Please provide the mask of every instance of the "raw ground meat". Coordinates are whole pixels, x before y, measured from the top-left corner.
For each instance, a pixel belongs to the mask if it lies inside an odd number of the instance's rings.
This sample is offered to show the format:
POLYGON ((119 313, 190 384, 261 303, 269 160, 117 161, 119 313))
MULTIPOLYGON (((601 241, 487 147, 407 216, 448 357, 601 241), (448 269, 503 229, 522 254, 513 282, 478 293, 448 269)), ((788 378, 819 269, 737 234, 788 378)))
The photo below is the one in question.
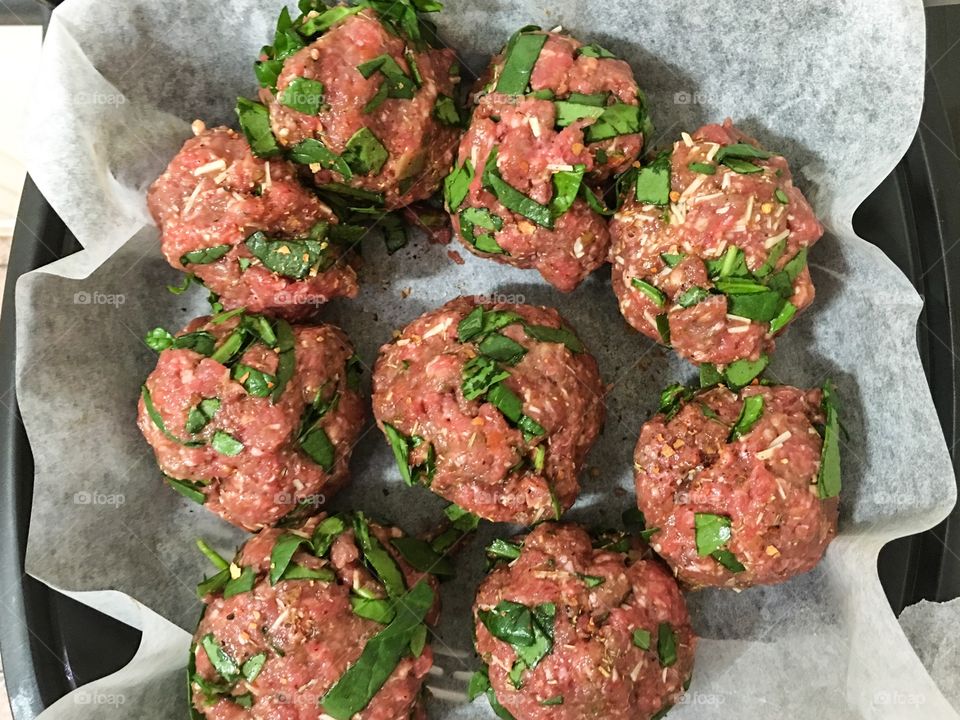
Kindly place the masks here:
POLYGON ((499 702, 518 720, 647 720, 678 701, 691 676, 696 642, 683 598, 675 580, 661 563, 635 541, 628 552, 593 548, 591 536, 578 525, 543 523, 523 539, 518 559, 496 567, 481 585, 475 598, 474 613, 477 651, 488 666, 489 681, 499 702), (533 608, 547 603, 553 606, 552 646, 533 669, 526 668, 510 678, 519 656, 514 646, 492 634, 484 620, 484 611, 494 611, 503 600, 533 608))
POLYGON ((644 425, 634 453, 637 501, 648 528, 658 528, 650 537, 650 545, 673 569, 679 580, 692 587, 713 586, 740 587, 781 582, 815 567, 837 531, 838 498, 820 499, 817 482, 821 458, 822 439, 817 427, 823 423, 822 390, 800 390, 792 387, 751 385, 737 394, 722 386, 696 394, 670 419, 659 413, 644 425), (711 555, 698 555, 695 518, 698 512, 730 519, 725 547, 745 569, 735 573, 711 555), (746 397, 763 396, 762 414, 749 431, 738 439, 729 441, 731 429, 739 418, 746 397))
MULTIPOLYGON (((344 332, 331 325, 293 326, 295 370, 278 400, 252 395, 245 387, 252 370, 266 373, 276 383, 279 360, 278 350, 258 341, 225 364, 194 349, 173 347, 163 350, 144 385, 167 433, 152 418, 142 393, 138 408, 138 425, 154 452, 161 470, 170 478, 187 483, 203 494, 205 507, 237 526, 253 530, 276 523, 293 511, 310 513, 332 497, 347 481, 350 454, 364 422, 365 413, 362 400, 350 378, 353 349, 344 332), (330 405, 316 423, 333 447, 328 471, 303 450, 300 443, 305 415, 319 397, 319 405, 330 405), (202 401, 213 399, 220 404, 199 430, 191 434, 186 426, 202 401), (223 434, 243 445, 236 454, 224 454, 213 447, 217 437, 229 447, 232 443, 223 434)), ((218 323, 206 318, 196 318, 179 334, 208 333, 220 348, 249 316, 239 315, 218 323)))
MULTIPOLYGON (((613 287, 619 301, 621 313, 632 326, 657 341, 664 341, 656 317, 665 316, 669 326, 669 343, 678 354, 694 362, 726 365, 741 359, 755 360, 774 349, 773 337, 783 328, 731 314, 727 295, 710 292, 716 290, 717 272, 709 273, 704 261, 718 262, 736 247, 744 254, 745 266, 731 275, 769 281, 822 236, 823 229, 801 191, 793 184, 785 157, 774 154, 767 158, 747 157, 746 172, 740 172, 716 160, 727 146, 742 144, 759 149, 756 141, 738 131, 728 119, 723 125, 707 125, 675 142, 669 159, 670 191, 668 206, 638 202, 631 183, 626 198, 610 225, 613 287), (702 300, 686 306, 680 302, 694 287, 703 289, 702 300), (641 280, 656 288, 653 296, 634 285, 641 280), (699 164, 712 175, 690 167, 690 163, 699 164), (674 267, 666 261, 673 255, 674 267)), ((800 312, 814 300, 814 290, 805 261, 792 278, 784 283, 786 299, 800 312)))
POLYGON ((409 467, 429 467, 419 479, 437 494, 478 515, 491 520, 529 524, 558 515, 573 504, 579 492, 578 472, 604 421, 604 387, 594 358, 581 345, 576 353, 562 342, 537 340, 526 331, 528 325, 562 330, 579 346, 579 342, 555 310, 525 305, 479 303, 473 298, 461 297, 411 322, 392 343, 383 346, 374 370, 372 399, 376 420, 383 431, 388 424, 410 444, 409 467), (463 383, 466 364, 484 360, 477 339, 461 343, 457 328, 472 313, 482 312, 486 318, 514 312, 517 320, 499 329, 503 336, 527 349, 517 364, 500 363, 499 368, 510 374, 502 383, 522 401, 522 412, 545 432, 530 438, 487 397, 465 398, 463 383))
POLYGON ((321 304, 338 297, 355 297, 359 292, 354 255, 348 248, 329 242, 322 263, 305 278, 296 279, 273 272, 254 256, 244 241, 258 230, 273 239, 292 240, 308 236, 317 223, 337 224, 337 219, 329 208, 298 181, 293 164, 281 159, 264 160, 254 156, 245 138, 224 126, 207 131, 198 120, 194 125, 197 135, 186 142, 148 192, 148 206, 161 232, 161 249, 168 262, 175 268, 193 273, 213 292, 227 309, 243 307, 252 312, 263 312, 298 320, 315 314, 321 304), (226 251, 213 261, 183 263, 185 255, 220 246, 226 251))

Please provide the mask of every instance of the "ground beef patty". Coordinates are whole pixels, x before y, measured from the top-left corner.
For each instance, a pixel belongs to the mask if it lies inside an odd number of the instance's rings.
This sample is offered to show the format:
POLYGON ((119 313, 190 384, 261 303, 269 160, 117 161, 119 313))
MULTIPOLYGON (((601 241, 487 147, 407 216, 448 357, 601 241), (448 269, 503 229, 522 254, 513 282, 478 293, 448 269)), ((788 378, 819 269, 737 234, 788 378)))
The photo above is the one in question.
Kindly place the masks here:
POLYGON ((609 232, 592 189, 603 179, 630 166, 640 153, 649 125, 642 96, 628 64, 596 45, 585 45, 564 34, 525 29, 514 36, 480 81, 470 126, 460 143, 455 169, 445 183, 446 202, 459 238, 473 253, 518 267, 537 269, 547 281, 562 291, 570 291, 608 258, 609 232))
POLYGON ((530 524, 549 517, 557 517, 574 503, 579 491, 578 472, 602 425, 604 389, 595 360, 555 310, 524 305, 482 303, 463 296, 411 322, 392 343, 382 347, 373 375, 373 405, 375 418, 391 443, 405 481, 429 486, 433 492, 486 519, 530 524))
POLYGON ((454 101, 460 74, 453 50, 428 46, 427 41, 436 40, 432 31, 418 21, 413 5, 403 0, 392 3, 368 3, 310 10, 292 22, 284 10, 273 47, 265 48, 258 65, 262 101, 269 108, 269 121, 278 144, 289 150, 294 161, 309 165, 319 186, 338 182, 363 192, 380 194, 387 209, 398 208, 433 195, 451 164, 459 132, 460 116, 454 101))
POLYGON ((806 263, 806 251, 824 232, 808 202, 792 182, 786 158, 763 150, 728 121, 721 125, 706 125, 673 145, 672 153, 663 153, 636 174, 636 181, 626 183, 624 203, 611 223, 613 282, 622 314, 633 327, 656 340, 672 346, 678 354, 694 362, 726 365, 741 359, 756 360, 774 347, 773 339, 815 296, 806 263))
POLYGON ((414 570, 403 558, 394 542, 417 542, 394 528, 377 525, 358 513, 313 518, 293 530, 267 529, 250 539, 230 563, 203 546, 205 553, 223 570, 197 587, 207 606, 195 634, 188 673, 193 708, 210 720, 321 720, 390 720, 425 718, 421 701, 422 683, 433 662, 426 624, 435 624, 439 609, 436 581, 431 576, 414 570))
POLYGON ((206 130, 198 120, 194 125, 198 136, 189 139, 148 193, 148 205, 161 232, 161 248, 168 262, 175 268, 191 272, 218 296, 226 308, 244 307, 252 312, 266 312, 296 320, 313 314, 321 304, 339 296, 354 297, 358 292, 357 277, 348 243, 337 241, 336 218, 329 208, 297 181, 295 167, 282 159, 263 160, 254 156, 244 138, 226 127, 206 130))
POLYGON ((644 425, 634 454, 637 501, 645 519, 652 548, 670 564, 679 579, 692 587, 709 586, 743 587, 781 582, 815 567, 836 533, 839 485, 838 416, 831 387, 803 391, 792 387, 752 385, 737 393, 721 385, 695 393, 677 385, 665 390, 660 412, 644 425))
POLYGON ((667 569, 634 541, 627 551, 594 548, 589 534, 577 525, 544 523, 519 543, 499 541, 489 550, 510 561, 496 567, 478 589, 474 609, 477 651, 488 666, 487 678, 476 675, 471 689, 474 696, 489 684, 488 698, 507 709, 517 720, 554 719, 648 720, 677 702, 691 677, 696 641, 681 592, 667 569))
POLYGON ((300 326, 233 311, 209 318, 196 318, 176 338, 160 328, 149 333, 147 343, 161 352, 156 367, 144 383, 138 410, 138 424, 173 487, 238 526, 252 530, 273 524, 293 512, 311 513, 347 481, 349 457, 364 420, 363 404, 358 391, 358 372, 352 346, 343 331, 330 325, 300 326))

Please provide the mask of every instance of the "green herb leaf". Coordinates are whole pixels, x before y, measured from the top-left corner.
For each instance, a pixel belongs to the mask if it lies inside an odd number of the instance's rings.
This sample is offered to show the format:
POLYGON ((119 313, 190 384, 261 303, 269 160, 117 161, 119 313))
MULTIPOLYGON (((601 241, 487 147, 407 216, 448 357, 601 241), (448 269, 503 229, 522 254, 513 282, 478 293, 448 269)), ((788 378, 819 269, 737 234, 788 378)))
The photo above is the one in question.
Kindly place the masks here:
POLYGON ((817 486, 819 498, 824 499, 838 496, 841 490, 841 471, 839 437, 840 424, 839 417, 839 409, 834 387, 831 381, 827 379, 822 388, 822 410, 825 416, 825 423, 822 434, 823 440, 817 486))
POLYGON ((225 568, 209 578, 205 579, 198 584, 196 590, 198 598, 202 599, 207 595, 214 594, 222 590, 227 583, 231 579, 229 570, 225 568))
POLYGON ((585 119, 591 119, 595 120, 601 117, 605 111, 604 107, 593 104, 575 103, 568 100, 554 101, 555 111, 555 123, 557 127, 566 127, 578 121, 585 119))
POLYGON ((447 207, 450 212, 456 212, 462 204, 468 192, 471 183, 474 177, 474 169, 471 162, 468 158, 462 166, 455 168, 444 180, 444 197, 447 207))
POLYGON ((500 381, 489 388, 487 392, 487 400, 501 411, 506 418, 514 423, 518 422, 522 415, 522 400, 509 388, 500 381))
POLYGON ((191 481, 176 479, 165 475, 165 481, 176 491, 188 499, 198 504, 205 504, 206 496, 203 491, 205 484, 198 481, 191 481))
POLYGON ((318 557, 323 557, 329 550, 336 538, 346 530, 347 526, 343 517, 339 515, 333 515, 322 520, 315 528, 311 540, 314 555, 318 557))
POLYGON ((244 445, 234 437, 225 431, 217 430, 213 436, 211 443, 211 447, 219 453, 230 457, 238 455, 244 449, 244 445))
POLYGON ((728 158, 749 159, 769 159, 774 154, 747 143, 736 143, 721 147, 717 153, 715 158, 719 163, 728 158))
POLYGON ((781 188, 777 188, 774 194, 776 199, 782 204, 788 204, 789 199, 785 192, 781 188))
POLYGON ((274 376, 242 363, 238 363, 231 369, 231 378, 242 385, 250 396, 257 397, 266 397, 270 395, 272 387, 275 385, 276 379, 274 376))
POLYGON ((716 172, 716 166, 710 163, 692 162, 688 164, 688 169, 699 174, 710 175, 714 175, 716 172))
POLYGON ((266 158, 280 154, 280 148, 272 131, 268 110, 264 105, 242 97, 237 99, 236 112, 240 126, 254 154, 266 158))
POLYGON ((703 288, 695 286, 689 288, 679 295, 676 300, 677 304, 683 308, 687 308, 697 304, 708 298, 710 293, 703 288))
POLYGON ((638 278, 632 278, 631 283, 635 289, 639 290, 658 306, 661 308, 665 306, 667 298, 663 292, 651 284, 638 278))
POLYGON ((762 416, 764 408, 764 396, 758 394, 749 396, 744 398, 740 414, 730 433, 729 440, 731 442, 737 440, 750 432, 762 416))
POLYGON ((661 253, 660 257, 668 267, 674 268, 678 265, 687 257, 683 254, 679 254, 661 253))
POLYGON ((298 112, 312 116, 317 115, 323 105, 325 87, 322 82, 302 77, 294 77, 278 97, 279 103, 298 112))
POLYGON ((516 365, 523 357, 527 351, 525 347, 508 337, 498 332, 487 334, 479 343, 477 347, 481 354, 494 360, 510 365, 516 365))
POLYGON ((461 388, 465 399, 470 400, 476 399, 486 394, 493 387, 501 381, 509 377, 509 373, 499 368, 494 361, 481 355, 472 359, 465 364, 462 370, 462 381, 461 388))
POLYGON ((267 659, 266 653, 262 652, 251 657, 244 662, 241 668, 241 674, 248 683, 253 683, 259 675, 267 659))
POLYGON ((189 411, 185 428, 188 433, 195 434, 201 431, 208 423, 219 409, 221 405, 219 398, 205 398, 195 407, 189 411))
POLYGON ((554 217, 558 217, 568 211, 575 201, 579 193, 585 170, 585 165, 577 164, 572 171, 558 171, 553 174, 552 179, 554 190, 550 205, 554 217))
POLYGON ((578 49, 577 54, 588 57, 599 58, 617 58, 614 54, 607 50, 597 44, 593 43, 594 44, 584 45, 578 49))
POLYGON ((297 163, 306 165, 317 164, 324 168, 338 172, 345 180, 349 180, 353 177, 351 168, 342 157, 328 148, 319 140, 312 138, 307 138, 291 148, 289 155, 290 159, 297 163))
POLYGON ((698 513, 694 514, 695 536, 697 554, 702 557, 707 556, 715 551, 725 547, 732 537, 731 522, 729 517, 708 513, 698 513))
POLYGON ((671 420, 683 406, 693 395, 693 391, 680 383, 676 383, 667 387, 661 392, 659 404, 657 412, 665 415, 667 421, 671 420))
POLYGON ((578 337, 570 330, 564 327, 556 328, 540 325, 532 325, 524 324, 524 330, 527 335, 541 342, 564 344, 572 353, 579 353, 584 351, 585 347, 578 337))
POLYGON ((671 187, 671 156, 669 152, 664 152, 659 154, 652 163, 640 169, 636 176, 635 194, 636 200, 641 203, 662 206, 668 204, 671 187))
POLYGON ((318 223, 323 229, 315 229, 316 239, 310 238, 299 240, 271 239, 262 231, 257 231, 246 238, 245 245, 252 254, 261 261, 267 269, 281 276, 301 281, 310 275, 327 270, 336 260, 326 236, 328 226, 324 223, 318 223))
POLYGON ((774 319, 781 311, 785 302, 780 293, 754 281, 737 278, 719 279, 715 282, 716 289, 727 296, 727 313, 759 322, 768 322, 774 319))
POLYGON ((224 679, 230 681, 234 680, 240 675, 240 669, 234 659, 219 645, 213 633, 208 633, 202 637, 200 643, 215 671, 224 679))
POLYGON ((287 570, 296 551, 303 545, 310 545, 309 539, 290 533, 284 533, 277 538, 272 549, 269 576, 270 585, 275 585, 282 577, 287 570))
POLYGON ((644 650, 649 650, 650 647, 651 635, 650 631, 640 628, 633 630, 632 637, 633 644, 637 647, 644 650))
POLYGON ((661 343, 666 347, 670 347, 671 338, 669 320, 667 313, 663 313, 656 316, 655 320, 657 329, 661 339, 661 343))
POLYGON ((737 391, 748 385, 757 377, 762 373, 769 363, 769 357, 766 355, 761 355, 759 359, 755 361, 745 360, 739 360, 727 366, 723 374, 723 382, 732 390, 737 391))
POLYGON ((434 603, 434 593, 427 583, 419 582, 396 603, 397 615, 391 623, 367 642, 360 656, 345 672, 321 700, 322 711, 337 720, 347 720, 365 708, 387 680, 399 661, 409 649, 411 639, 434 603))
POLYGON ((383 584, 390 598, 397 598, 403 595, 406 590, 406 586, 403 574, 394 559, 370 530, 369 525, 364 515, 358 512, 354 516, 354 532, 361 551, 367 564, 383 584))
POLYGON ((564 697, 562 695, 558 695, 546 699, 540 702, 540 706, 552 706, 563 705, 564 701, 564 697))
POLYGON ((641 133, 647 123, 644 110, 640 106, 617 102, 606 107, 596 122, 586 128, 585 133, 585 140, 590 143, 609 139, 623 135, 641 133))
POLYGON ((292 328, 286 320, 278 319, 276 333, 277 340, 276 347, 278 354, 278 361, 276 377, 276 383, 271 394, 271 402, 277 403, 285 390, 295 371, 296 361, 295 351, 296 339, 292 328))
POLYGON ((543 33, 521 33, 512 38, 505 51, 505 61, 496 86, 497 92, 509 95, 521 95, 526 92, 534 66, 547 39, 547 35, 543 33))
POLYGON ((549 229, 553 228, 554 218, 549 207, 541 204, 517 190, 507 183, 500 177, 496 162, 498 154, 498 148, 494 147, 488 156, 483 175, 483 185, 491 190, 504 207, 529 219, 541 226, 549 229))
POLYGON ((241 569, 240 575, 236 578, 231 577, 224 587, 223 594, 223 598, 229 598, 239 594, 252 591, 256 580, 256 574, 253 567, 247 566, 241 569))
POLYGON ((592 589, 600 586, 605 583, 605 578, 598 576, 577 573, 577 577, 582 580, 587 588, 592 589))
POLYGON ((706 261, 707 270, 711 279, 731 277, 748 277, 750 274, 745 261, 745 256, 743 252, 740 248, 731 245, 721 258, 706 261))
POLYGON ((353 6, 336 6, 328 9, 318 15, 313 17, 308 20, 301 26, 300 31, 304 36, 311 37, 323 32, 352 15, 361 12, 366 6, 363 4, 353 6))
POLYGON ((333 469, 336 457, 335 448, 328 435, 322 427, 316 426, 309 430, 300 440, 300 448, 306 454, 317 464, 321 466, 329 474, 333 469))
POLYGON ((154 424, 167 439, 187 447, 198 447, 204 445, 203 441, 186 440, 179 438, 171 433, 166 427, 162 416, 153 403, 150 391, 144 383, 141 388, 141 397, 148 415, 154 424))
POLYGON ((709 554, 716 560, 727 569, 734 573, 743 572, 746 568, 736 557, 733 553, 726 549, 719 549, 709 554))
POLYGON ((412 537, 391 538, 391 543, 411 566, 418 571, 429 573, 439 577, 453 577, 455 573, 453 564, 450 558, 439 553, 428 542, 412 537))
POLYGON ((492 310, 486 310, 481 306, 476 306, 469 314, 462 319, 458 325, 458 338, 461 343, 473 341, 477 342, 486 334, 497 331, 513 323, 522 322, 522 317, 512 311, 492 310))
POLYGON ((742 174, 749 174, 762 172, 763 168, 747 161, 732 157, 727 157, 720 162, 736 172, 742 174))
POLYGON ((785 302, 779 314, 774 319, 770 321, 769 334, 774 335, 790 323, 797 311, 797 307, 790 302, 785 302))
POLYGON ((491 558, 513 560, 519 558, 522 550, 522 544, 512 542, 497 538, 486 549, 487 556, 491 558))
POLYGON ((395 618, 396 614, 393 602, 382 599, 372 598, 352 597, 350 601, 353 612, 360 617, 374 621, 385 625, 390 623, 395 618))
POLYGON ((417 84, 413 77, 406 74, 396 60, 388 54, 383 54, 358 66, 357 69, 364 78, 370 78, 375 72, 379 72, 385 77, 384 82, 377 94, 383 96, 378 102, 369 104, 364 109, 366 113, 375 108, 387 97, 397 99, 412 99, 416 93, 417 84))
POLYGON ((434 117, 443 124, 448 126, 457 127, 461 125, 461 118, 456 103, 453 98, 445 95, 438 95, 433 111, 434 117))
POLYGON ((421 656, 426 645, 427 637, 427 629, 426 625, 420 625, 413 631, 410 643, 410 650, 412 655, 417 658, 421 656))
POLYGON ((662 667, 669 667, 676 663, 677 658, 676 647, 676 637, 672 628, 669 623, 663 622, 658 625, 658 646, 657 648, 659 660, 662 667))
POLYGON ((368 128, 364 127, 359 130, 349 139, 341 156, 354 173, 361 175, 367 175, 379 173, 389 156, 388 151, 377 137, 368 128))
POLYGON ((188 252, 181 256, 180 263, 185 266, 189 264, 199 265, 213 263, 220 259, 228 253, 232 247, 230 244, 220 244, 212 247, 198 249, 188 252))

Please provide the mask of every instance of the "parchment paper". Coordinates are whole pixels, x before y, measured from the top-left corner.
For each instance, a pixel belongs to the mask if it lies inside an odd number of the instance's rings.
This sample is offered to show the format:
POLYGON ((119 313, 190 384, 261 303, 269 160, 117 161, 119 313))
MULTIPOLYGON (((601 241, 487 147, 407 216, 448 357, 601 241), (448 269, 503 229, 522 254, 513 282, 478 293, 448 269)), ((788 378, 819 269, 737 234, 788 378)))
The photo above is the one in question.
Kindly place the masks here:
MULTIPOLYGON (((810 255, 818 299, 778 344, 770 376, 800 386, 814 386, 831 376, 838 386, 850 440, 845 445, 840 534, 816 571, 780 586, 741 592, 702 592, 688 597, 700 643, 691 693, 670 718, 958 718, 914 654, 884 597, 876 573, 876 554, 885 541, 935 525, 956 502, 953 473, 915 347, 915 328, 922 301, 888 258, 852 234, 852 211, 904 153, 918 120, 922 97, 924 25, 920 2, 729 0, 694 5, 598 0, 521 1, 451 0, 438 23, 467 66, 477 72, 515 28, 531 22, 563 26, 628 58, 651 101, 653 120, 666 138, 729 114, 767 145, 784 151, 830 232, 810 255)), ((142 649, 134 663, 101 684, 125 701, 108 704, 63 700, 44 718, 183 718, 183 693, 157 698, 157 687, 175 687, 182 653, 200 610, 192 588, 208 568, 191 541, 199 535, 228 552, 244 535, 165 488, 134 422, 138 387, 156 360, 140 339, 154 325, 177 329, 205 309, 201 291, 174 297, 163 288, 180 277, 162 260, 144 209, 143 192, 188 135, 190 120, 229 121, 235 96, 255 92, 250 60, 270 34, 278 8, 263 0, 220 3, 179 0, 69 0, 53 14, 36 83, 30 173, 87 250, 22 278, 18 285, 18 394, 37 464, 28 564, 31 574, 145 630, 142 649)), ((376 238, 364 247, 363 291, 357 300, 332 304, 324 316, 348 330, 368 368, 394 329, 462 292, 558 306, 594 352, 610 389, 606 430, 590 457, 583 494, 568 519, 612 526, 632 500, 631 456, 636 437, 665 383, 693 376, 693 369, 628 328, 618 314, 605 269, 569 296, 555 292, 531 272, 507 269, 462 253, 464 266, 450 261, 447 248, 418 241, 390 258, 376 238)), ((493 717, 481 701, 468 707, 457 702, 476 663, 467 617, 489 539, 512 528, 486 524, 458 560, 458 579, 443 586, 444 616, 434 641, 439 667, 431 679, 431 718, 493 717)), ((419 533, 438 521, 443 503, 424 490, 403 488, 386 442, 372 429, 354 451, 352 485, 335 499, 334 507, 364 509, 419 533)))

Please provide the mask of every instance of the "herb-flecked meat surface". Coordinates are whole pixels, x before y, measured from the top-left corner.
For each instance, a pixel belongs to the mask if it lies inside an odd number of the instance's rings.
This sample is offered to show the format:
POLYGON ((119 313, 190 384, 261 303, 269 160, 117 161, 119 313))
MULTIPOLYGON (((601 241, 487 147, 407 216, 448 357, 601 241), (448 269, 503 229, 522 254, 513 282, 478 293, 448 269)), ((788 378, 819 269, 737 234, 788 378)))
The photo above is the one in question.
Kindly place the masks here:
POLYGON ((585 45, 566 34, 526 30, 515 35, 478 83, 470 125, 461 140, 454 173, 446 181, 446 200, 457 235, 471 252, 512 266, 537 269, 547 281, 562 291, 570 291, 607 260, 610 236, 593 189, 606 178, 629 167, 639 155, 650 128, 642 96, 629 65, 597 45, 585 45))
POLYGON ((455 101, 460 71, 453 50, 429 46, 434 31, 415 20, 416 14, 408 2, 398 2, 385 4, 391 18, 402 17, 399 26, 370 6, 338 6, 322 12, 311 10, 291 23, 286 37, 295 37, 294 47, 274 45, 261 59, 261 68, 273 66, 273 74, 261 72, 261 100, 268 108, 273 133, 280 146, 290 151, 295 161, 308 165, 320 187, 334 182, 368 193, 379 194, 386 209, 396 209, 433 195, 450 166, 459 134, 460 117, 455 101))
POLYGON ((461 297, 413 321, 390 343, 381 348, 373 379, 373 410, 378 423, 392 445, 406 481, 428 486, 433 492, 486 519, 528 524, 559 515, 573 504, 579 492, 578 473, 604 419, 604 388, 596 362, 555 310, 527 305, 478 303, 474 298, 461 297))
POLYGON ((711 586, 740 587, 781 582, 815 567, 837 532, 839 486, 831 488, 821 470, 824 441, 820 432, 830 432, 835 443, 837 427, 822 429, 825 423, 823 390, 800 390, 792 387, 752 385, 737 393, 720 386, 683 397, 669 410, 657 414, 643 426, 634 454, 637 503, 643 514, 653 549, 672 567, 679 580, 692 587, 711 586))
POLYGON ((295 319, 311 316, 325 302, 338 297, 355 297, 359 289, 350 245, 335 241, 337 219, 327 206, 298 181, 295 166, 279 157, 267 160, 256 157, 243 137, 229 128, 204 129, 197 122, 198 134, 186 142, 148 192, 148 206, 161 232, 161 250, 172 267, 195 274, 229 308, 243 307, 252 312, 263 312, 295 319))
POLYGON ((357 387, 353 348, 343 331, 331 325, 302 326, 234 312, 212 318, 196 318, 176 338, 156 329, 147 340, 160 352, 156 367, 145 382, 138 408, 138 426, 155 453, 158 464, 174 487, 235 525, 252 530, 271 525, 293 512, 308 514, 335 494, 348 479, 348 461, 366 415, 357 387))
POLYGON ((683 597, 673 576, 635 540, 624 550, 595 548, 590 535, 578 525, 544 523, 519 542, 500 546, 512 552, 510 561, 499 564, 482 583, 475 598, 474 615, 477 651, 488 667, 487 675, 494 699, 518 720, 648 720, 678 702, 691 676, 696 642, 683 597))
POLYGON ((695 363, 729 364, 741 359, 754 360, 774 349, 774 337, 815 298, 807 263, 807 251, 824 233, 809 203, 794 183, 785 157, 766 151, 727 121, 722 125, 707 125, 675 142, 672 149, 638 172, 636 181, 627 185, 625 201, 610 224, 613 286, 623 315, 632 326, 653 339, 671 345, 678 354, 695 363))
POLYGON ((422 702, 422 682, 434 662, 425 624, 435 624, 439 610, 437 586, 432 576, 413 570, 392 542, 404 536, 399 530, 371 522, 359 513, 315 518, 292 530, 267 529, 249 539, 227 568, 200 585, 206 607, 191 648, 190 685, 193 708, 209 720, 389 720, 425 718, 422 702))

